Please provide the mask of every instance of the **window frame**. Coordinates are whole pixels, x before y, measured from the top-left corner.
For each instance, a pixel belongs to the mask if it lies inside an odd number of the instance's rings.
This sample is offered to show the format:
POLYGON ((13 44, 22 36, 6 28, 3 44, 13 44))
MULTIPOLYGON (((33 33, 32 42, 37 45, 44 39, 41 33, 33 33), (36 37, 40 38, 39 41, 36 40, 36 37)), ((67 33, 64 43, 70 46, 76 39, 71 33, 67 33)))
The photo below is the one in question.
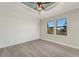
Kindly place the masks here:
POLYGON ((68 19, 69 18, 59 18, 61 19, 57 19, 56 22, 56 35, 63 35, 67 36, 67 29, 68 21, 67 23, 68 19), (66 20, 66 24, 65 29, 66 27, 65 31, 66 29, 66 34, 58 34, 57 32, 57 28, 60 27, 58 28, 63 27, 65 26, 57 26, 58 24, 57 25, 58 21, 59 20, 66 20))
POLYGON ((49 20, 51 21, 47 21, 47 34, 54 34, 54 25, 55 25, 53 20, 49 20), (48 26, 48 22, 53 22, 53 29, 52 27, 53 32, 51 33, 48 32, 48 28, 51 28, 49 27, 48 26))

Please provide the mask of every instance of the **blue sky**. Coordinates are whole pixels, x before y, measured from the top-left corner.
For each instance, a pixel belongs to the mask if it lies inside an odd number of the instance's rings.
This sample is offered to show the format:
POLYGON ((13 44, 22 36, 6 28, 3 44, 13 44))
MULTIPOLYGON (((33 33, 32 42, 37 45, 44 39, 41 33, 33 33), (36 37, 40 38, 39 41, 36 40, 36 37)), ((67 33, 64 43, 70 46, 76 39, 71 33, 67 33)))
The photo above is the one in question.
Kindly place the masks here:
POLYGON ((53 27, 54 25, 55 24, 51 21, 48 21, 48 27, 53 27))
POLYGON ((66 19, 59 19, 61 20, 57 20, 57 26, 64 26, 66 19))
MULTIPOLYGON (((66 20, 67 22, 67 18, 65 18, 57 20, 57 26, 64 26, 65 22, 66 20)), ((54 22, 52 21, 48 21, 48 27, 54 27, 54 22)))

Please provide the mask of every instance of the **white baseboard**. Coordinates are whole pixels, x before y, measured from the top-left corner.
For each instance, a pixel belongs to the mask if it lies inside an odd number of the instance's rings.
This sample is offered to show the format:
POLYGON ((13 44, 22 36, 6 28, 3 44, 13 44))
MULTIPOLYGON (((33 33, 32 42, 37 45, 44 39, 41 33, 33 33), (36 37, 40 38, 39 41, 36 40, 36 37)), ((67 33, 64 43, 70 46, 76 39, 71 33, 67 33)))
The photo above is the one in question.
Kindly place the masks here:
POLYGON ((53 41, 46 39, 41 39, 44 40, 56 43, 57 44, 63 45, 71 48, 79 49, 79 47, 67 44, 59 42, 53 41))
POLYGON ((32 40, 20 41, 19 41, 15 43, 5 45, 1 46, 0 45, 0 49, 8 47, 13 46, 24 43, 29 42, 35 40, 39 40, 37 39, 30 39, 32 40))

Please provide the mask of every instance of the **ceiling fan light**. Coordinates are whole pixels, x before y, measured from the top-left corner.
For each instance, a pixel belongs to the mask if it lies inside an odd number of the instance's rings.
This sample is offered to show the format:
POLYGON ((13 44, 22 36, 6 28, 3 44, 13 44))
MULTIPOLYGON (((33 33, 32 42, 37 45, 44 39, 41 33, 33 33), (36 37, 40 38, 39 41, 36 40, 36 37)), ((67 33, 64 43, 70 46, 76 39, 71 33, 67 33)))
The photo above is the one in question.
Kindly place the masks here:
POLYGON ((41 10, 43 9, 39 7, 36 9, 41 10))

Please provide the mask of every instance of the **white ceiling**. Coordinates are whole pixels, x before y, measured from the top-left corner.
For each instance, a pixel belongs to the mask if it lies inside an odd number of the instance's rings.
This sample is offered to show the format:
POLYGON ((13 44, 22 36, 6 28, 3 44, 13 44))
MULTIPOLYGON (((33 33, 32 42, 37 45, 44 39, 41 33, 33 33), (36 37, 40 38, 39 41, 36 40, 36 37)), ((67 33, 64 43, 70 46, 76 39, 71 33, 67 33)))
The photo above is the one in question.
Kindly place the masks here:
MULTIPOLYGON (((73 9, 79 8, 79 2, 61 2, 57 3, 57 5, 49 10, 47 11, 45 11, 40 14, 37 14, 39 13, 33 10, 30 11, 33 11, 34 15, 35 13, 37 18, 38 16, 40 19, 44 19, 49 18, 52 16, 65 12, 66 12, 73 9)), ((30 7, 29 9, 31 9, 30 7)))

